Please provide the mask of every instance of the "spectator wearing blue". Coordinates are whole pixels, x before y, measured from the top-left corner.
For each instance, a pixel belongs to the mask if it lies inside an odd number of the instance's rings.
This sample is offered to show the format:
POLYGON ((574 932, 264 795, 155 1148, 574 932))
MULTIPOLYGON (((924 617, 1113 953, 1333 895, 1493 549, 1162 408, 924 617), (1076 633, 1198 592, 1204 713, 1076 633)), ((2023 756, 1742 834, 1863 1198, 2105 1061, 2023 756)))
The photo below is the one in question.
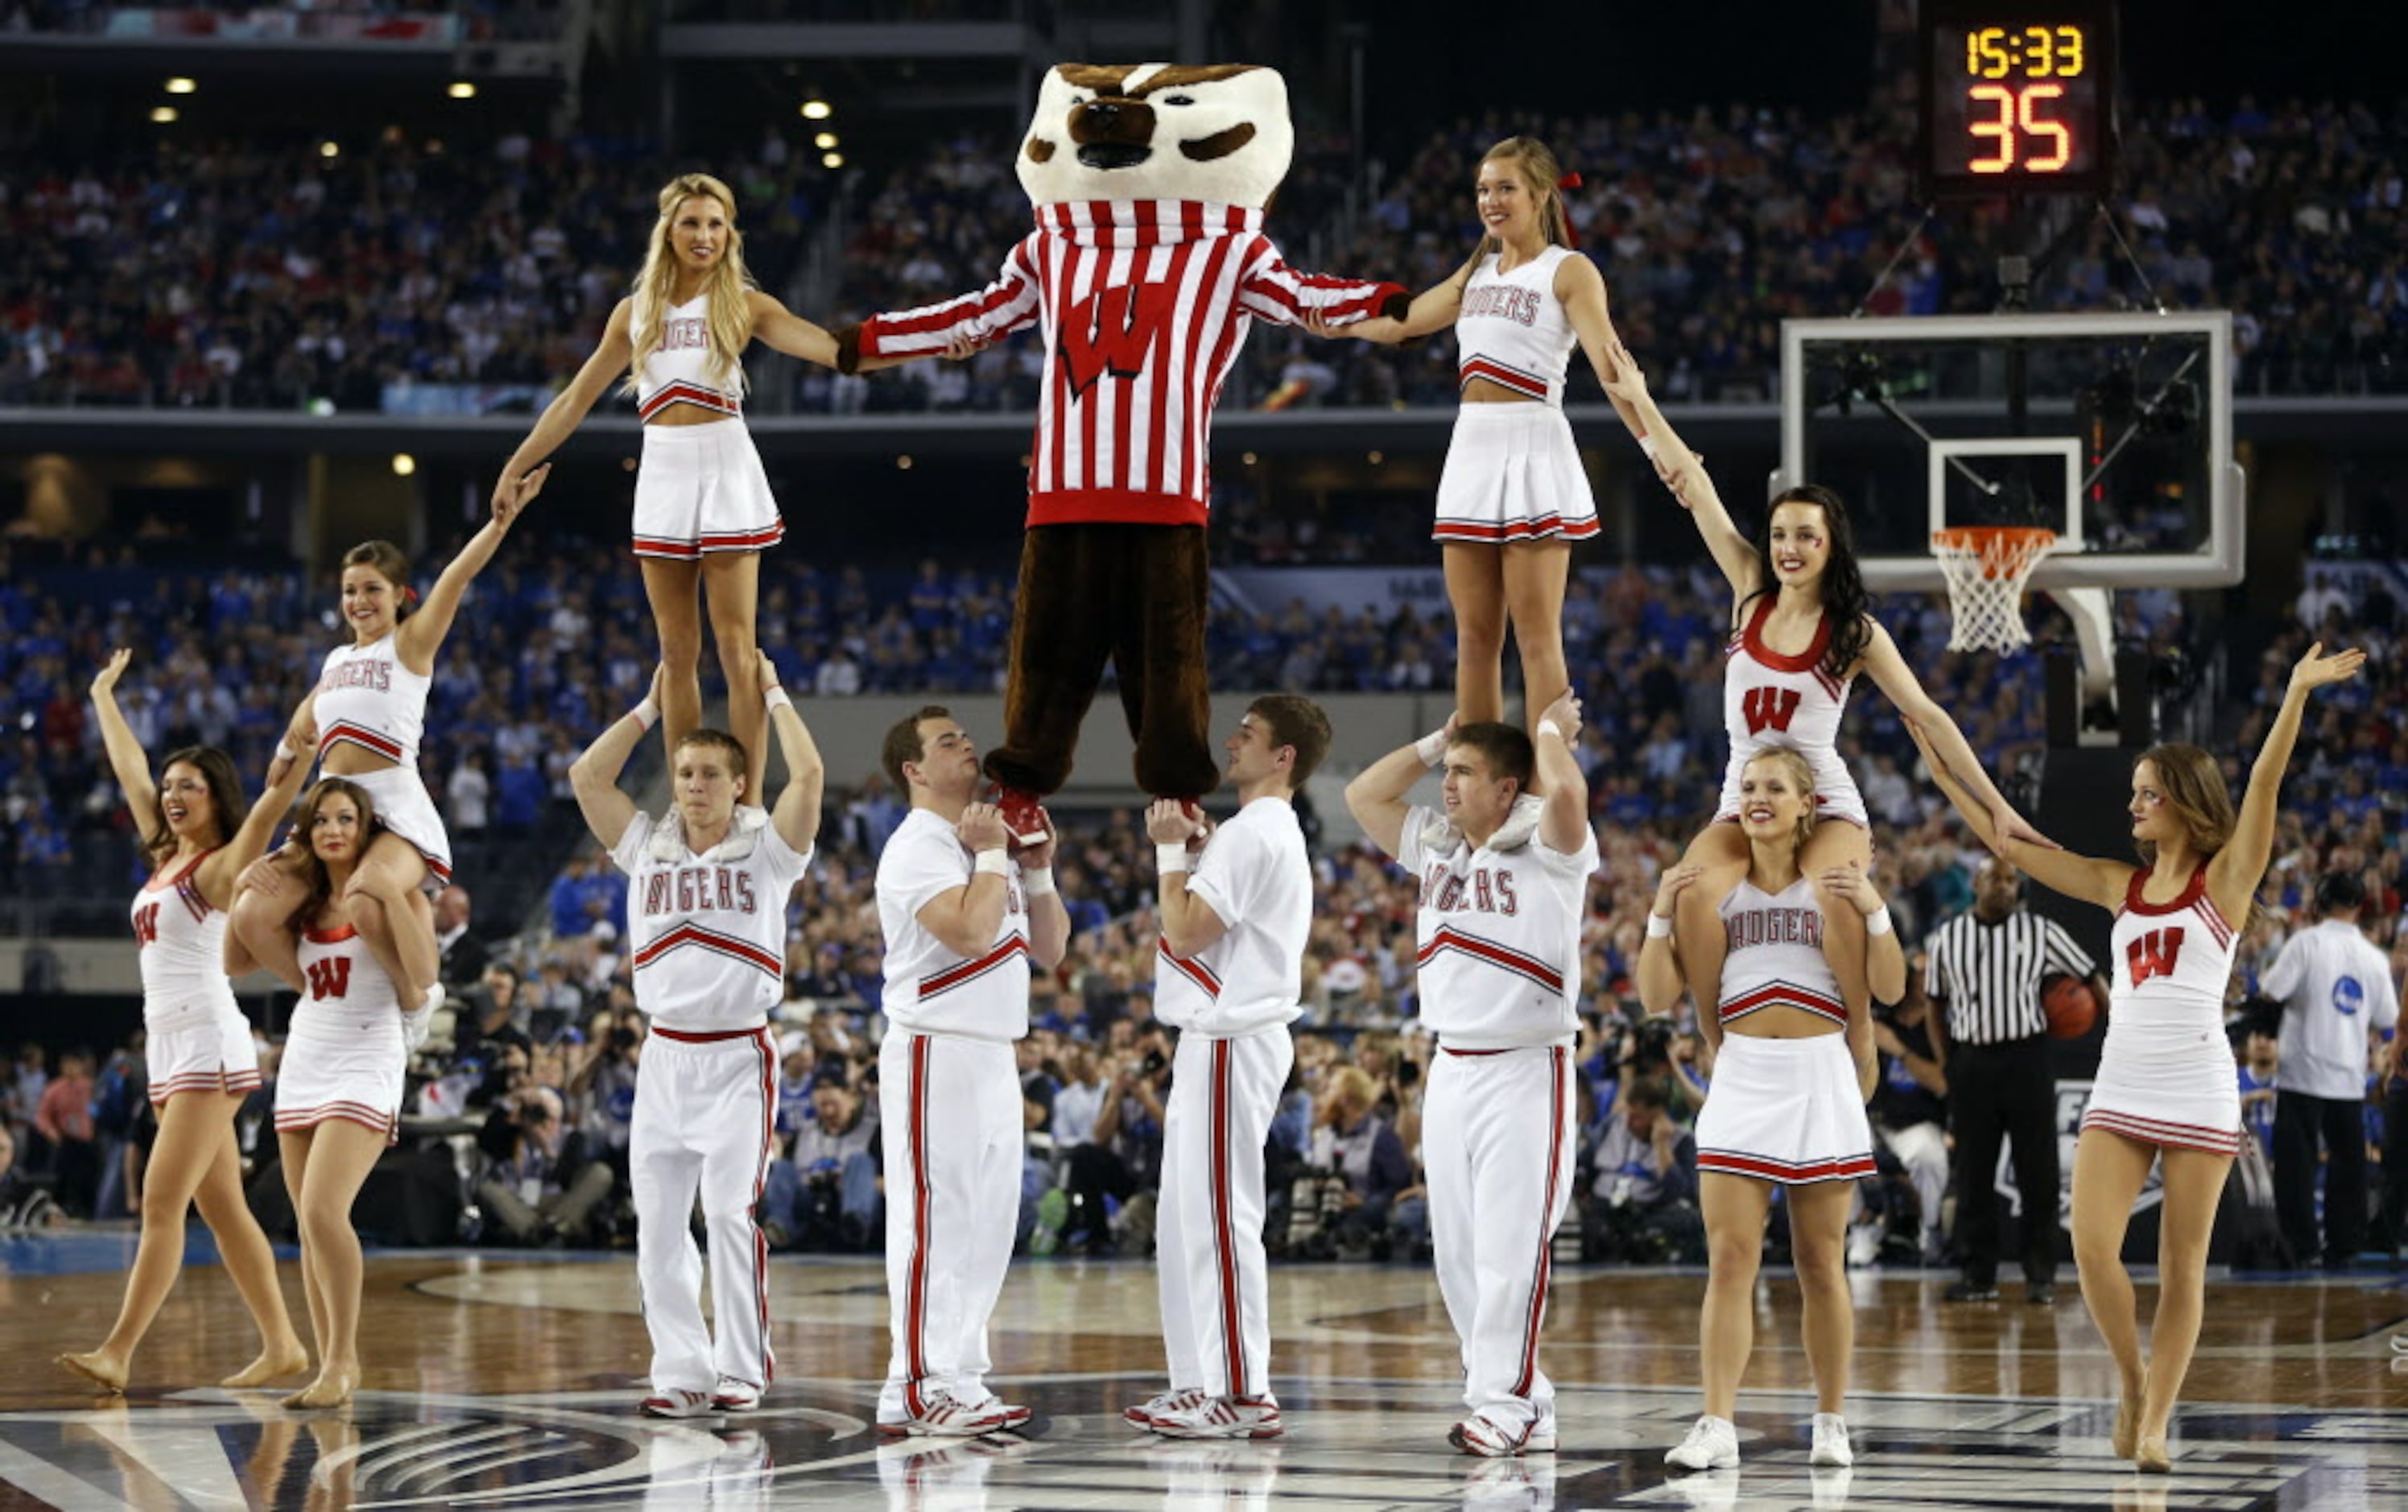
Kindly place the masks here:
POLYGON ((2320 922, 2288 940, 2260 984, 2265 994, 2283 1002, 2273 1147, 2277 1210, 2286 1239, 2303 1262, 2321 1253, 2326 1269, 2345 1269, 2364 1245, 2369 1194, 2363 1115, 2370 1056, 2382 1049, 2382 1035, 2398 1021, 2398 992, 2386 958, 2359 928, 2366 892, 2358 875, 2335 871, 2320 879, 2315 895, 2320 922), (2324 1233, 2318 1241, 2315 1201, 2320 1145, 2324 1180, 2324 1233))
POLYGON ((2243 1129, 2258 1140, 2262 1153, 2271 1164, 2274 1151, 2274 1122, 2279 1073, 2278 1028, 2252 1014, 2238 1028, 2243 1043, 2243 1058, 2238 1073, 2243 1129))

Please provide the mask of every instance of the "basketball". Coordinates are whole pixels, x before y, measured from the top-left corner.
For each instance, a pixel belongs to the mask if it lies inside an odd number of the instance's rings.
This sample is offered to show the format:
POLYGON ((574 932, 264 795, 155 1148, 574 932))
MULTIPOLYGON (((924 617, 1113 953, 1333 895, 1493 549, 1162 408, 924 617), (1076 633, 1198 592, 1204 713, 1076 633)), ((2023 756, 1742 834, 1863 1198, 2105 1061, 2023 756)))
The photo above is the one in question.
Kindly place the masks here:
POLYGON ((2058 1039, 2077 1039, 2089 1031, 2096 1018, 2098 1000, 2087 983, 2069 975, 2052 976, 2043 986, 2042 994, 2049 1035, 2058 1039))

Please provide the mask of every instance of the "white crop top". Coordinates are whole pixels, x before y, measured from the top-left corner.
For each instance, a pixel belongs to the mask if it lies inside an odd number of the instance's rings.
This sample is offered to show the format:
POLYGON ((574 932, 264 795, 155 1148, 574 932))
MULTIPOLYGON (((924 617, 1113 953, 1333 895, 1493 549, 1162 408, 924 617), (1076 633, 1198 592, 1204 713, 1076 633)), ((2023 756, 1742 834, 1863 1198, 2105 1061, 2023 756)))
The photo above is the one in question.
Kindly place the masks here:
POLYGON ((660 346, 644 360, 637 375, 639 416, 648 421, 673 404, 689 403, 727 416, 741 416, 741 367, 730 375, 734 386, 723 388, 717 380, 708 323, 708 295, 671 307, 664 315, 660 346))
POLYGON ((403 768, 417 766, 432 673, 413 672, 399 661, 394 632, 370 643, 342 645, 327 654, 313 710, 320 732, 320 756, 339 741, 356 744, 403 768))
POLYGON ((1561 409, 1569 356, 1577 340, 1565 310, 1554 292, 1555 274, 1564 259, 1577 254, 1561 246, 1550 246, 1529 262, 1506 274, 1498 273, 1498 255, 1484 256, 1467 283, 1455 323, 1459 356, 1459 390, 1476 378, 1485 379, 1529 398, 1561 409))

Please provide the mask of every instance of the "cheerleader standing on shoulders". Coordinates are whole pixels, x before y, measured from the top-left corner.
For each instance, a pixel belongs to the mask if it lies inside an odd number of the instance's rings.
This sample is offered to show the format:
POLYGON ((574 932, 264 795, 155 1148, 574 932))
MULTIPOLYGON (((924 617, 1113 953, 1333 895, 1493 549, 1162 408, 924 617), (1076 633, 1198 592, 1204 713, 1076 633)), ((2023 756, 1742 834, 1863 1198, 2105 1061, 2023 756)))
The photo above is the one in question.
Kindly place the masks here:
POLYGON ((2325 655, 2319 641, 2296 665, 2277 716, 2256 757, 2237 815, 2214 756, 2194 745, 2159 744, 2137 759, 2131 781, 2131 835, 2143 865, 2073 856, 1998 833, 1990 812, 1926 745, 1925 754, 1942 790, 1981 838, 2048 887, 2112 912, 2114 972, 2108 1032, 2077 1145, 2071 1188, 2073 1244, 2084 1301, 2114 1358, 2123 1382, 2113 1447, 2143 1472, 2169 1472, 2168 1426, 2201 1327, 2208 1247, 2214 1218, 2243 1133, 2238 1087, 2222 1023, 2225 997, 2252 899, 2272 857, 2280 787, 2311 691, 2355 677, 2364 665, 2363 651, 2325 655), (2158 1301, 2146 1355, 2141 1343, 2135 1291, 2120 1255, 2133 1203, 2158 1161, 2162 1161, 2158 1301))
MULTIPOLYGON (((658 194, 658 215, 634 291, 611 310, 598 346, 505 465, 493 495, 495 508, 530 497, 541 462, 564 444, 616 379, 636 396, 643 425, 642 455, 636 486, 633 536, 667 673, 663 691, 666 744, 672 752, 702 723, 699 672, 704 599, 725 683, 731 732, 748 754, 747 793, 760 793, 767 749, 755 634, 760 554, 781 540, 785 526, 742 418, 743 354, 752 341, 833 370, 838 348, 829 332, 755 287, 746 267, 733 192, 717 178, 695 172, 673 179, 658 194)), ((892 365, 873 358, 862 370, 892 365)))
MULTIPOLYGON (((1562 411, 1569 357, 1577 343, 1603 379, 1613 337, 1605 281, 1594 264, 1577 251, 1562 196, 1579 179, 1562 174, 1551 150, 1531 137, 1514 137, 1495 145, 1480 163, 1475 193, 1484 236, 1472 257, 1457 273, 1415 298, 1403 319, 1381 318, 1314 333, 1393 344, 1454 327, 1459 347, 1460 408, 1440 480, 1435 527, 1457 635, 1456 713, 1465 725, 1503 719, 1502 654, 1509 622, 1520 657, 1526 711, 1533 722, 1546 701, 1571 686, 1560 626, 1572 541, 1592 539, 1599 529, 1596 505, 1572 432, 1562 411)), ((1537 821, 1534 798, 1507 833, 1520 835, 1537 821)), ((1641 433, 1629 406, 1615 396, 1627 425, 1641 433)))
POLYGON ((228 834, 242 808, 239 784, 229 756, 214 747, 187 747, 169 753, 154 784, 146 752, 118 706, 113 691, 131 655, 120 649, 93 680, 91 690, 107 750, 154 874, 136 894, 131 915, 143 980, 150 1096, 159 1130, 143 1181, 140 1237, 117 1322, 97 1350, 57 1356, 58 1363, 113 1393, 124 1390, 135 1353, 181 1272, 187 1212, 196 1202, 262 1339, 258 1358, 221 1385, 250 1389, 307 1368, 308 1355, 284 1306, 270 1245, 245 1200, 233 1119, 248 1093, 261 1085, 254 1041, 223 969, 226 914, 239 871, 262 854, 276 822, 290 807, 308 769, 307 747, 280 746, 261 799, 228 834))

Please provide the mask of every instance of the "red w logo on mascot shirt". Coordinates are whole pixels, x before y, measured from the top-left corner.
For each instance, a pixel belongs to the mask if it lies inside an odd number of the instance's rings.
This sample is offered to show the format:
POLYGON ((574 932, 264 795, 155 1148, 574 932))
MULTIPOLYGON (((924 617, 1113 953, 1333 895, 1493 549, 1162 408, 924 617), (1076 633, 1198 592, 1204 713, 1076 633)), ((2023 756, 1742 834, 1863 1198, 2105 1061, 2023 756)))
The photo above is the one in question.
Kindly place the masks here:
POLYGON ((1131 380, 1144 371, 1166 333, 1176 298, 1176 286, 1169 283, 1120 284, 1101 291, 1062 323, 1058 347, 1073 397, 1082 397, 1104 375, 1131 380))
POLYGON ((1751 735, 1760 734, 1768 727, 1785 732, 1802 701, 1801 692, 1794 689, 1766 686, 1748 688, 1743 695, 1742 708, 1751 735))
POLYGON ((2173 973, 2185 935, 2184 929, 2173 928, 2161 930, 2152 930, 2132 941, 2128 947, 2128 964, 2131 984, 2136 987, 2154 976, 2169 976, 2173 973))
POLYGON ((317 1001, 347 997, 351 962, 348 957, 330 957, 309 963, 307 972, 312 998, 317 1001))

